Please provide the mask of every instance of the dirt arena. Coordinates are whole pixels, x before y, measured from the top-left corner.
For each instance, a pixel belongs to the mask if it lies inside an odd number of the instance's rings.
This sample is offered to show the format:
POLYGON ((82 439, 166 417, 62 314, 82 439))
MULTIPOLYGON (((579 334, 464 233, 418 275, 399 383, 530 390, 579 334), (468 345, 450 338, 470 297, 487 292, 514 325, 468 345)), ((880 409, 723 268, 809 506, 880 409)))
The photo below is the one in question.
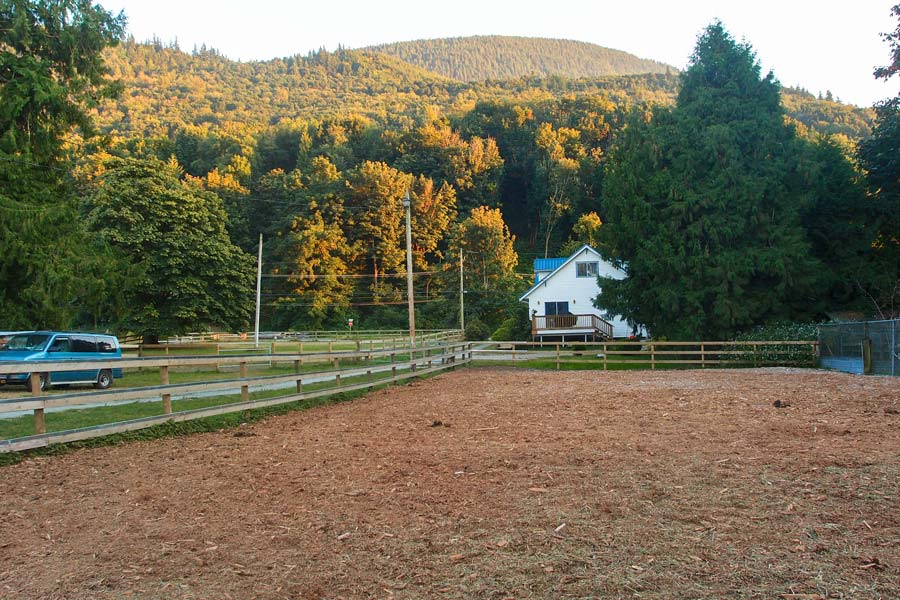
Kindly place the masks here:
POLYGON ((0 470, 0 599, 90 599, 625 598, 900 598, 900 379, 784 369, 641 372, 559 372, 472 368, 382 391, 351 402, 273 418, 234 430, 35 458, 0 470))

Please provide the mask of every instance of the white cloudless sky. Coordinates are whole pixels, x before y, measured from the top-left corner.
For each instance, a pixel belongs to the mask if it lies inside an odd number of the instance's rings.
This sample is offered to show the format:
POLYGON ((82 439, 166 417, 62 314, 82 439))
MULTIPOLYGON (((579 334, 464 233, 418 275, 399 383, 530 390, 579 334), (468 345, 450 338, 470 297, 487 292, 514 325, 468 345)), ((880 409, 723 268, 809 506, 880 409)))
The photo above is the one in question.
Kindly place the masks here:
POLYGON ((889 46, 879 35, 897 28, 889 10, 898 0, 702 0, 678 2, 671 0, 561 0, 537 2, 530 0, 457 0, 450 2, 419 0, 320 0, 308 1, 270 0, 98 0, 108 10, 126 12, 129 32, 140 42, 155 36, 165 42, 176 40, 185 52, 204 43, 232 59, 247 61, 302 54, 323 47, 332 51, 339 45, 349 48, 399 41, 478 35, 507 35, 578 40, 620 50, 685 68, 700 30, 717 18, 736 39, 751 43, 765 72, 772 70, 783 85, 802 87, 815 94, 829 90, 844 102, 867 106, 897 94, 900 81, 879 82, 871 75, 874 68, 889 63, 889 46))

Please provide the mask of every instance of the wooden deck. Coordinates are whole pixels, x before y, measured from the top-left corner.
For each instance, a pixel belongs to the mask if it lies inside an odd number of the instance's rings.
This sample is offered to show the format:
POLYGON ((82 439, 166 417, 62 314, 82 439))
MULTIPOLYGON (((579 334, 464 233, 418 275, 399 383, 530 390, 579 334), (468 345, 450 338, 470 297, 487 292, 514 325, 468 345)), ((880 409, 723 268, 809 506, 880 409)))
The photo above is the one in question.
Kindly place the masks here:
POLYGON ((565 314, 563 315, 548 315, 540 316, 536 315, 532 317, 532 337, 536 338, 544 336, 586 336, 595 339, 613 339, 613 325, 594 314, 565 314))

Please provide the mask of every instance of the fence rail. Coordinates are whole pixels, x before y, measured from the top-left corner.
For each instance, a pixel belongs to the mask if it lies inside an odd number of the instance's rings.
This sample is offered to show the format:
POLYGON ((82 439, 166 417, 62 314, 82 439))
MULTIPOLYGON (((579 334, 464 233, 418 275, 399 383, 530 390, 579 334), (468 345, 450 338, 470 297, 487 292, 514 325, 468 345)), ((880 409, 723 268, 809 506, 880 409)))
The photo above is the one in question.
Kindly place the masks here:
POLYGON ((520 360, 555 360, 557 370, 564 364, 590 364, 601 369, 618 368, 625 366, 648 366, 652 369, 689 366, 702 368, 721 366, 802 366, 807 367, 818 366, 817 341, 702 341, 668 342, 657 341, 627 342, 616 341, 604 342, 491 342, 475 342, 473 352, 476 358, 520 360))
POLYGON ((139 429, 170 421, 182 421, 313 398, 383 385, 465 364, 471 359, 471 345, 464 343, 437 343, 414 348, 337 352, 239 355, 235 356, 171 356, 104 361, 86 361, 2 363, 0 370, 10 373, 32 373, 32 396, 0 400, 0 414, 33 411, 35 435, 0 441, 0 452, 12 452, 139 429), (100 362, 107 368, 138 369, 159 368, 160 385, 89 392, 45 395, 36 380, 40 373, 98 368, 100 362), (162 402, 163 415, 72 430, 46 433, 45 410, 102 404, 147 401, 162 402), (194 368, 200 366, 238 366, 239 378, 217 381, 169 384, 169 370, 177 368, 194 368), (178 394, 186 397, 238 390, 242 396, 240 402, 187 411, 172 412, 172 398, 178 394), (293 374, 256 377, 249 377, 250 366, 267 363, 291 363, 295 369, 293 374), (292 393, 263 400, 250 400, 250 390, 291 384, 295 387, 292 393), (334 385, 324 390, 303 393, 302 384, 312 378, 318 381, 333 381, 334 385), (327 363, 331 369, 303 372, 303 367, 311 363, 327 363), (363 377, 363 382, 349 383, 345 380, 363 377), (391 374, 386 378, 376 379, 378 373, 391 374))
MULTIPOLYGON (((360 339, 409 339, 409 331, 400 329, 378 330, 353 330, 349 329, 335 330, 295 331, 272 331, 260 332, 260 343, 267 343, 273 341, 307 341, 311 342, 335 340, 360 339)), ((233 342, 252 343, 254 339, 254 332, 229 333, 199 332, 170 337, 162 341, 163 345, 200 343, 233 342)), ((453 341, 461 339, 462 330, 416 330, 417 341, 453 341)), ((120 336, 120 342, 137 345, 142 342, 141 337, 136 335, 120 336)))

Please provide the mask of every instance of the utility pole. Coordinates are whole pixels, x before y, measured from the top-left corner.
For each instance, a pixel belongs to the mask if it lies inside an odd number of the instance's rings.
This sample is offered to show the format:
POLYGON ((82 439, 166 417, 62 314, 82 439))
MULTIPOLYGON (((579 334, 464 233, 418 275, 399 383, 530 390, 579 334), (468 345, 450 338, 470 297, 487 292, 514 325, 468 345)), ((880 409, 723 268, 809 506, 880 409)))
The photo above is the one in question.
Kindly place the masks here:
POLYGON ((461 247, 459 251, 460 275, 460 328, 463 332, 465 330, 464 307, 464 272, 463 268, 464 260, 464 252, 461 247))
POLYGON ((411 248, 411 204, 409 190, 407 190, 404 196, 402 203, 405 209, 406 219, 406 242, 407 264, 407 282, 409 325, 409 331, 411 351, 415 348, 415 322, 414 307, 413 284, 413 266, 411 248))
POLYGON ((259 334, 260 312, 261 290, 262 264, 262 252, 263 236, 261 232, 259 238, 258 263, 256 298, 255 328, 254 339, 255 347, 259 347, 259 334))

